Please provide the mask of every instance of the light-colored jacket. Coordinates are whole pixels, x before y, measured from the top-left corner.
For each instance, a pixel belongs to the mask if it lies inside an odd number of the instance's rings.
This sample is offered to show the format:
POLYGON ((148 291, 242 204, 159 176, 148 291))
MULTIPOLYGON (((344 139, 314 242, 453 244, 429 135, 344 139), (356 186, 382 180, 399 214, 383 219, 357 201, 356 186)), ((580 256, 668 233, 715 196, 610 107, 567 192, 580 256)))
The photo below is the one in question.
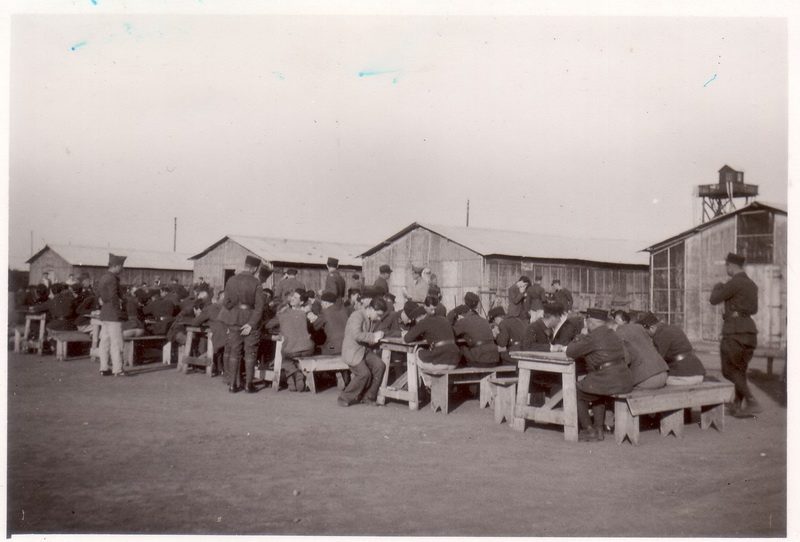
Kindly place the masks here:
POLYGON ((365 359, 367 348, 371 343, 374 336, 372 329, 374 323, 369 320, 364 309, 360 309, 352 313, 347 321, 342 346, 342 359, 349 367, 355 367, 365 359))

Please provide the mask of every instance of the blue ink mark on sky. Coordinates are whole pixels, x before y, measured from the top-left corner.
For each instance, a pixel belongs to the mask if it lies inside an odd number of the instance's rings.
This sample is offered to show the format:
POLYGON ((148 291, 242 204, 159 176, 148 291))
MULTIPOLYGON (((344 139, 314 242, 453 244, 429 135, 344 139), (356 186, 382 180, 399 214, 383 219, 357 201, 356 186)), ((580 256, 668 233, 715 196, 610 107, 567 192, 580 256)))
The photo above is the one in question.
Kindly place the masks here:
POLYGON ((91 1, 93 5, 97 5, 97 0, 91 0, 91 1))
POLYGON ((390 73, 396 73, 402 71, 398 69, 398 70, 373 71, 371 71, 359 72, 358 76, 361 77, 377 75, 385 74, 390 73))
POLYGON ((281 80, 285 80, 285 76, 280 72, 276 71, 274 71, 271 73, 275 75, 281 80))
POLYGON ((398 80, 397 78, 393 78, 392 83, 396 84, 397 82, 398 84, 398 80))
POLYGON ((87 45, 87 42, 85 41, 78 43, 70 48, 74 51, 78 48, 87 45))
POLYGON ((124 26, 126 30, 127 34, 131 34, 131 28, 132 28, 130 24, 128 23, 124 23, 124 26))
POLYGON ((711 82, 716 79, 717 75, 718 74, 714 74, 714 76, 702 86, 706 87, 710 82, 711 82))

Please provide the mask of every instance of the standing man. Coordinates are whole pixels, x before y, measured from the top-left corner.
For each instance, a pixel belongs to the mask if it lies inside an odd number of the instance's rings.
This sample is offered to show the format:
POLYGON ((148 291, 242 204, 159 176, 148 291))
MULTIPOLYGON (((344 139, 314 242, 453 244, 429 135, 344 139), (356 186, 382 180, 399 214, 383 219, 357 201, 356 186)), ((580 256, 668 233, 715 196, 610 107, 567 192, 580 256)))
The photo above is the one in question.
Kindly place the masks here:
POLYGON ((229 279, 224 289, 224 306, 227 311, 224 315, 224 323, 228 325, 227 341, 225 356, 225 371, 229 392, 234 393, 240 390, 240 367, 243 354, 245 366, 245 393, 254 393, 253 380, 260 334, 260 323, 264 308, 264 294, 260 283, 255 274, 262 261, 254 256, 246 255, 244 270, 229 279))
POLYGON ((419 304, 423 304, 428 295, 429 287, 429 282, 422 276, 423 269, 422 267, 412 266, 412 282, 410 290, 405 288, 403 292, 406 300, 410 300, 419 304))
POLYGON ((553 302, 561 304, 567 312, 571 311, 573 304, 573 297, 571 291, 565 288, 562 288, 560 279, 557 278, 552 281, 552 285, 554 289, 553 298, 553 302))
POLYGON ((293 268, 284 269, 283 277, 277 284, 275 287, 274 296, 278 303, 287 301, 288 296, 297 290, 305 290, 305 286, 301 281, 297 279, 298 270, 293 268))
POLYGON ((379 272, 379 277, 375 281, 373 287, 376 289, 381 290, 381 294, 385 294, 389 293, 389 286, 388 282, 393 271, 388 264, 380 265, 379 272))
POLYGON ((338 406, 347 407, 359 401, 371 405, 376 405, 377 396, 386 366, 381 359, 370 346, 377 344, 383 336, 383 331, 372 331, 386 311, 388 306, 382 297, 375 297, 370 302, 368 306, 353 313, 349 318, 346 325, 342 347, 342 359, 350 368, 352 375, 351 381, 341 393, 338 399, 338 406))
POLYGON ((99 317, 101 323, 99 345, 100 370, 102 376, 110 376, 113 371, 114 376, 124 376, 122 355, 124 346, 122 328, 122 322, 127 319, 123 302, 119 276, 122 270, 126 256, 119 256, 109 253, 109 269, 101 278, 98 285, 98 295, 102 304, 99 317), (112 370, 109 369, 109 356, 111 358, 112 370))
POLYGON ((530 315, 531 311, 535 311, 531 317, 531 321, 535 321, 543 315, 543 311, 546 300, 546 294, 545 290, 541 284, 543 277, 538 273, 534 278, 534 283, 529 286, 525 294, 525 305, 524 310, 521 316, 524 320, 526 315, 530 315))
POLYGON ((508 288, 508 308, 507 313, 508 317, 514 317, 526 321, 528 320, 528 316, 524 314, 525 308, 526 291, 531 284, 530 278, 526 276, 521 276, 517 282, 508 288))
POLYGON ((731 279, 724 283, 718 283, 714 286, 709 301, 713 306, 724 302, 723 324, 720 351, 723 376, 735 384, 735 396, 732 414, 738 417, 752 417, 763 411, 754 397, 749 387, 746 374, 748 366, 757 345, 757 329, 751 317, 758 312, 758 287, 746 274, 743 269, 745 257, 730 252, 726 259, 726 272, 731 279))
POLYGON ((335 294, 338 300, 343 300, 346 294, 346 285, 345 280, 338 271, 339 260, 335 258, 329 257, 327 261, 327 266, 329 274, 326 280, 325 286, 323 291, 329 291, 335 294))
POLYGON ((566 349, 567 357, 585 361, 588 371, 586 377, 577 383, 577 397, 578 419, 580 427, 579 441, 588 442, 603 440, 604 423, 606 403, 611 395, 630 392, 633 387, 631 371, 625 361, 625 352, 623 342, 606 324, 608 312, 601 309, 589 308, 587 312, 585 335, 579 335, 566 349), (588 411, 591 403, 593 419, 588 411))

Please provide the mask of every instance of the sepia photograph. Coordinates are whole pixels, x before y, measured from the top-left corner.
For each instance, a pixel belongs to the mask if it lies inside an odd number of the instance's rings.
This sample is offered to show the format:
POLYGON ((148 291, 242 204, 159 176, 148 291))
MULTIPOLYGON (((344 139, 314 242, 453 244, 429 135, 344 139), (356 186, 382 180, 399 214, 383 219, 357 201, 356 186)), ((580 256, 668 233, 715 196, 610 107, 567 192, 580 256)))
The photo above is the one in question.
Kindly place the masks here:
POLYGON ((789 455, 788 301, 794 276, 789 239, 791 90, 798 86, 790 60, 799 20, 786 3, 715 2, 634 7, 626 2, 310 2, 61 0, 11 3, 2 13, 7 45, 7 307, 5 477, 5 535, 13 540, 80 539, 86 535, 150 536, 369 537, 792 538, 789 455))

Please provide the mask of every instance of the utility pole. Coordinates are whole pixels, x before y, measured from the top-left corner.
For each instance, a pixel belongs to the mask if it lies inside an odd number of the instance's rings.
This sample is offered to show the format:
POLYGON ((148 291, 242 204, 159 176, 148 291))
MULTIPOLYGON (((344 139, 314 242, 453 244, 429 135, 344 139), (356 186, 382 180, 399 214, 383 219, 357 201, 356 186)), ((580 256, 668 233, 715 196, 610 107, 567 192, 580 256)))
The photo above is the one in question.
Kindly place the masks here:
POLYGON ((466 213, 466 227, 469 227, 469 199, 467 200, 466 213))
POLYGON ((173 246, 173 252, 176 252, 177 229, 177 217, 175 217, 174 220, 174 227, 173 246))
POLYGON ((31 230, 30 235, 30 257, 34 256, 33 255, 33 230, 31 230))

